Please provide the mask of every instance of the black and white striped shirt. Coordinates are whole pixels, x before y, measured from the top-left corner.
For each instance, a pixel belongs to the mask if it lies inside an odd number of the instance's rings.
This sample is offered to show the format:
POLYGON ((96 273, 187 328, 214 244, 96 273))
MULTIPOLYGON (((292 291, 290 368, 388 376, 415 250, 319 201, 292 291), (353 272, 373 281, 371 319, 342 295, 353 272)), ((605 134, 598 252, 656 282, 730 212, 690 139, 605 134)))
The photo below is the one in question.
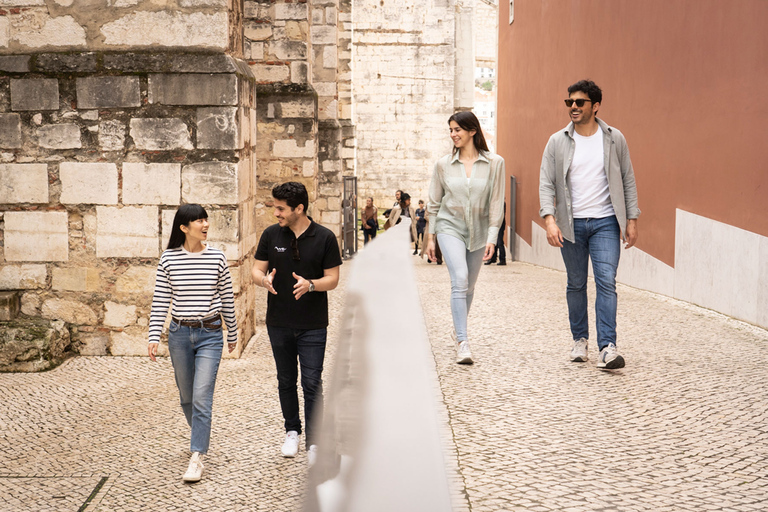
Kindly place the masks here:
POLYGON ((237 340, 237 325, 232 284, 226 257, 222 251, 207 246, 202 252, 191 253, 181 247, 164 251, 158 265, 149 326, 149 343, 159 343, 162 330, 170 306, 172 316, 179 319, 196 320, 210 317, 221 312, 227 327, 227 341, 234 344, 237 340))

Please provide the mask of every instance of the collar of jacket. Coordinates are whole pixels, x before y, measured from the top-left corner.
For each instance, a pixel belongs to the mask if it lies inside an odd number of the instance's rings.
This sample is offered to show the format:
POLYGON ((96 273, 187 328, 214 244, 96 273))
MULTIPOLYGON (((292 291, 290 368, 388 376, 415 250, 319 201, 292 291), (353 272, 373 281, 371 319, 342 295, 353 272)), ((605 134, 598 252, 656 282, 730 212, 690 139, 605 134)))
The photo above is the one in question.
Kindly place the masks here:
MULTIPOLYGON (((478 160, 483 160, 481 161, 489 162, 489 158, 485 155, 485 151, 480 150, 479 152, 478 150, 478 160)), ((451 164, 455 163, 455 162, 459 161, 459 157, 460 151, 455 151, 451 159, 451 164)))

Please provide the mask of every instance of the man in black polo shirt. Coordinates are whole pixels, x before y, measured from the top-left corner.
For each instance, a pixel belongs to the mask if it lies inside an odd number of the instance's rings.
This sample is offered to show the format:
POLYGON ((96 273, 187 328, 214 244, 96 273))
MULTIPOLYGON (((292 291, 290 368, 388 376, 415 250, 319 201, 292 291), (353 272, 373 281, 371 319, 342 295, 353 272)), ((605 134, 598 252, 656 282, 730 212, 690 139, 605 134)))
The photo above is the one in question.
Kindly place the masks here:
POLYGON ((328 321, 328 307, 327 292, 338 285, 341 258, 336 236, 328 229, 316 223, 307 216, 308 194, 303 184, 296 182, 287 182, 272 189, 277 224, 270 226, 262 233, 255 255, 255 262, 252 273, 255 282, 269 291, 266 324, 276 364, 280 403, 285 422, 286 437, 281 450, 284 457, 295 457, 298 451, 299 437, 302 431, 297 390, 297 358, 301 369, 301 384, 304 396, 304 411, 306 431, 305 441, 310 465, 314 462, 316 446, 313 441, 313 416, 321 412, 323 399, 322 376, 328 321))

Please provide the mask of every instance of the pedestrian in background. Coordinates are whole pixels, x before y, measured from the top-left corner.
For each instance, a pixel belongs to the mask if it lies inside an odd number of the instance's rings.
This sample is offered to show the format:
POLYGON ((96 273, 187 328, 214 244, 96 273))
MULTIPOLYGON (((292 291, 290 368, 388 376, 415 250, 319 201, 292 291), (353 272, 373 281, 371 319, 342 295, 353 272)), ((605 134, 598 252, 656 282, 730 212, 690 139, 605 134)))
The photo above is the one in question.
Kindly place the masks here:
MULTIPOLYGON (((506 228, 506 222, 504 216, 499 232, 494 253, 490 260, 486 261, 484 265, 489 265, 498 262, 497 264, 501 266, 506 265, 506 249, 504 243, 504 236, 506 228)), ((504 210, 506 213, 506 201, 504 204, 504 210)), ((510 236, 514 236, 513 232, 510 236)))
POLYGON ((209 227, 207 211, 197 203, 180 206, 175 215, 168 246, 161 256, 158 266, 150 317, 148 353, 151 360, 155 361, 161 333, 169 308, 171 313, 168 337, 168 347, 179 393, 181 406, 191 430, 190 450, 191 456, 188 468, 181 479, 186 482, 196 482, 201 479, 204 467, 202 459, 209 449, 214 388, 223 348, 222 315, 227 326, 228 351, 232 352, 237 346, 237 325, 232 284, 226 257, 223 252, 205 244, 209 227))
POLYGON ((403 216, 411 219, 410 233, 411 231, 411 242, 415 241, 416 237, 416 232, 415 211, 411 204, 411 198, 409 194, 405 192, 402 192, 400 198, 400 203, 393 208, 387 221, 385 224, 385 230, 390 228, 401 222, 403 216))
POLYGON ((304 185, 297 182, 288 182, 272 188, 277 223, 264 230, 257 247, 252 274, 254 281, 268 290, 266 324, 277 372, 279 398, 286 434, 281 450, 282 456, 290 458, 297 456, 302 429, 297 388, 297 381, 300 366, 304 405, 305 445, 310 466, 314 463, 317 448, 314 435, 315 419, 322 414, 323 394, 322 375, 327 336, 328 316, 328 291, 335 289, 338 283, 342 261, 336 237, 331 230, 316 223, 307 214, 308 194, 304 185))
POLYGON ((364 245, 374 238, 375 238, 378 230, 378 215, 377 208, 374 206, 373 197, 366 198, 366 205, 362 211, 361 218, 364 236, 364 245))
POLYGON ((617 369, 625 366, 625 360, 616 349, 616 325, 617 297, 615 281, 619 261, 621 240, 625 241, 625 248, 633 247, 638 237, 637 220, 640 214, 635 179, 626 141, 622 133, 596 117, 602 101, 602 91, 593 81, 582 80, 568 87, 569 97, 565 101, 571 121, 567 126, 551 136, 544 151, 540 173, 540 216, 544 219, 549 245, 560 248, 567 273, 566 294, 570 326, 574 342, 570 357, 573 362, 587 362, 589 331, 587 290, 588 266, 591 258, 596 289, 595 313, 599 355, 596 367, 603 369, 617 369))
POLYGON ((416 238, 415 242, 414 255, 418 254, 418 250, 420 239, 423 247, 423 241, 425 228, 427 223, 426 218, 426 211, 424 207, 424 201, 419 199, 418 204, 419 208, 415 209, 416 223, 416 238))
POLYGON ((451 279, 451 308, 457 343, 457 363, 470 365, 473 361, 467 334, 467 320, 473 298, 475 285, 483 261, 489 260, 494 252, 499 230, 504 217, 505 169, 503 158, 490 152, 476 116, 470 112, 458 112, 449 118, 450 136, 454 145, 452 153, 441 158, 436 162, 430 183, 428 204, 429 230, 427 245, 427 255, 432 260, 436 259, 435 250, 435 239, 439 242, 451 279))

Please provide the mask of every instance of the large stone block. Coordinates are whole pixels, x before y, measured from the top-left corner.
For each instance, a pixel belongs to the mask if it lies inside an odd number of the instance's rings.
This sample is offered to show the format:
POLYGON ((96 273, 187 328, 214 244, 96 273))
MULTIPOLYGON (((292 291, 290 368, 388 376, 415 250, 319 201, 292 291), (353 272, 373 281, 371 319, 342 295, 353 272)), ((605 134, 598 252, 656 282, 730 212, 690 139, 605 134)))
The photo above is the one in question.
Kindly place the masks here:
POLYGON ((59 110, 59 96, 58 81, 55 79, 48 79, 36 78, 34 79, 11 79, 10 89, 11 93, 11 109, 15 111, 59 110))
POLYGON ((110 301, 105 301, 104 305, 105 311, 103 323, 104 325, 112 327, 124 327, 135 324, 137 319, 136 306, 117 303, 110 301))
POLYGON ((118 196, 118 171, 115 163, 96 163, 62 162, 59 169, 62 188, 60 202, 64 204, 117 204, 118 196))
POLYGON ((316 25, 311 27, 310 31, 311 35, 311 40, 313 45, 337 44, 337 31, 335 26, 327 25, 316 25))
POLYGON ((180 200, 180 186, 181 164, 165 163, 148 164, 124 162, 122 172, 122 181, 123 187, 122 200, 123 204, 165 204, 178 205, 180 200))
POLYGON ((112 22, 104 24, 101 29, 105 44, 112 46, 131 46, 200 47, 225 50, 229 47, 229 20, 227 11, 208 14, 198 12, 188 13, 161 11, 154 12, 138 11, 126 15, 112 22))
POLYGON ((264 41, 268 40, 272 37, 273 31, 271 25, 253 22, 246 22, 244 25, 244 36, 251 41, 264 41))
POLYGON ((99 270, 95 268, 79 267, 54 267, 52 270, 52 290, 90 292, 95 292, 100 290, 100 274, 99 270))
POLYGON ((238 212, 231 210, 208 210, 210 227, 209 226, 208 241, 212 247, 222 250, 229 260, 237 260, 239 256, 238 251, 239 233, 238 212))
POLYGON ((184 166, 182 170, 182 200, 187 203, 214 204, 238 204, 237 168, 235 164, 223 162, 202 162, 184 166))
POLYGON ((193 147, 187 125, 180 119, 174 118, 135 118, 130 120, 130 134, 134 141, 136 148, 150 150, 194 149, 193 147))
POLYGON ((0 266, 0 290, 37 289, 46 287, 47 272, 46 265, 4 265, 0 266))
POLYGON ((44 53, 37 55, 34 64, 35 71, 46 73, 92 73, 96 72, 99 66, 99 57, 95 52, 69 53, 71 52, 61 53, 44 53))
POLYGON ((13 26, 14 38, 20 45, 32 48, 38 48, 55 46, 62 47, 84 47, 86 43, 86 30, 71 16, 66 15, 53 17, 40 11, 35 11, 26 16, 20 16, 14 19, 13 26))
POLYGON ((97 315, 87 304, 77 301, 54 298, 44 301, 41 310, 41 316, 46 319, 61 320, 71 324, 82 325, 95 325, 97 322, 97 315))
MULTIPOLYGON (((25 73, 30 70, 29 65, 31 57, 28 55, 6 55, 4 56, 0 56, 0 71, 15 73, 25 73)), ((2 21, 0 21, 0 33, 3 33, 2 21)), ((0 46, 4 46, 2 43, 2 36, 0 36, 0 46)))
POLYGON ((141 105, 139 78, 135 76, 105 76, 103 77, 81 77, 76 79, 77 106, 81 109, 115 108, 126 107, 137 107, 141 105))
POLYGON ((0 204, 29 203, 48 203, 48 173, 46 164, 0 164, 0 200, 0 204))
POLYGON ((158 211, 156 207, 125 207, 121 208, 102 206, 97 206, 97 236, 96 251, 97 257, 103 258, 110 257, 158 257, 158 211))
POLYGON ((22 147, 21 118, 19 114, 11 113, 6 114, 0 114, 0 148, 18 148, 22 147))
POLYGON ((306 3, 277 3, 275 6, 275 20, 308 20, 308 8, 306 3))
POLYGON ((17 319, 0 327, 0 372, 24 372, 49 370, 62 362, 70 345, 70 333, 63 321, 50 321, 38 319, 17 319))
POLYGON ((78 334, 76 349, 81 356, 103 356, 108 355, 109 334, 105 332, 82 332, 78 334))
POLYGON ((35 212, 5 212, 4 216, 5 224, 5 255, 6 261, 68 261, 68 212, 57 211, 35 212))
POLYGON ((191 73, 187 74, 150 74, 148 81, 148 95, 149 103, 169 105, 212 105, 216 106, 227 105, 238 105, 238 99, 237 76, 233 74, 208 74, 191 73))
POLYGON ((300 99, 293 101, 279 103, 280 108, 279 115, 283 118, 314 118, 315 112, 315 103, 313 98, 306 98, 304 99, 300 99))
POLYGON ((20 294, 16 291, 2 291, 0 294, 0 321, 5 322, 15 319, 17 317, 20 310, 20 294))
MULTIPOLYGON (((147 356, 148 330, 140 327, 133 327, 120 331, 110 333, 110 353, 114 356, 147 356)), ((160 343, 158 350, 158 355, 167 355, 167 345, 160 343)))
POLYGON ((299 147, 297 141, 294 139, 285 139, 283 140, 275 140, 273 147, 273 156, 280 158, 311 158, 315 156, 315 148, 314 141, 308 140, 304 143, 304 147, 299 147))
POLYGON ((100 148, 105 151, 119 151, 125 148, 125 130, 126 126, 123 122, 116 120, 107 120, 101 122, 99 125, 99 131, 98 138, 100 148))
POLYGON ((80 128, 75 124, 61 124, 42 126, 37 131, 38 143, 42 148, 59 150, 68 149, 76 149, 82 147, 81 135, 80 128))
POLYGON ((255 77, 258 82, 281 82, 290 78, 291 74, 289 66, 285 65, 252 64, 250 67, 255 77))
POLYGON ((116 278, 115 288, 118 293, 132 293, 151 294, 154 289, 156 270, 156 266, 148 267, 131 266, 116 278))
POLYGON ((276 58, 280 60, 302 60, 307 58, 307 43, 300 41, 286 41, 285 40, 272 42, 269 46, 270 52, 275 55, 276 58))
POLYGON ((240 142, 238 119, 238 109, 235 107, 209 107, 209 108, 197 108, 197 147, 200 149, 241 149, 244 145, 240 142))

